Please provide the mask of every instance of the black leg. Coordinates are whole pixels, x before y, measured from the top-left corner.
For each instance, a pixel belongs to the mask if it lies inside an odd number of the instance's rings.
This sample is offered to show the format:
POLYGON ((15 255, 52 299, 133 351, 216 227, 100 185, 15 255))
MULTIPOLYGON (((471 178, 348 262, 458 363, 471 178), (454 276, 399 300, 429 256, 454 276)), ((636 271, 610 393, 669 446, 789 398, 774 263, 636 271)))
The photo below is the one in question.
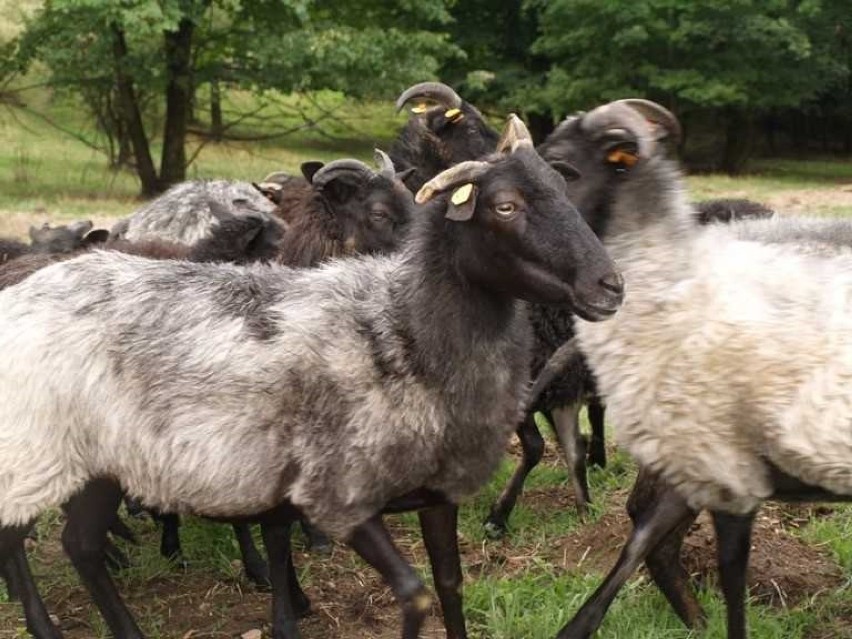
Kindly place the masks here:
POLYGON ((588 460, 590 465, 595 465, 601 468, 605 468, 607 463, 605 441, 605 427, 604 422, 605 408, 600 399, 597 395, 593 395, 589 400, 587 406, 587 411, 591 429, 591 435, 588 460))
POLYGON ((105 479, 97 479, 89 482, 82 491, 70 499, 64 507, 67 517, 62 536, 63 546, 114 636, 123 639, 143 639, 143 635, 119 595, 106 568, 105 548, 108 531, 116 515, 122 496, 121 491, 117 484, 105 479))
POLYGON ((10 559, 2 566, 0 566, 0 576, 4 581, 6 585, 7 595, 9 601, 15 601, 19 600, 17 593, 19 588, 15 582, 16 573, 14 567, 10 559))
POLYGON ((27 560, 24 546, 24 542, 29 526, 0 528, 0 563, 4 568, 3 572, 7 579, 7 585, 14 584, 14 589, 23 606, 26 619, 27 630, 37 639, 61 639, 62 635, 50 619, 49 615, 34 582, 27 560))
POLYGON ((259 587, 266 589, 271 587, 269 568, 267 563, 258 550, 254 543, 249 524, 241 523, 237 524, 233 524, 233 530, 238 543, 246 576, 250 581, 259 587))
POLYGON ((312 525, 307 520, 302 519, 300 523, 304 534, 306 538, 306 546, 308 550, 321 555, 329 555, 332 551, 332 542, 330 538, 321 531, 312 525))
POLYGON ((587 478, 586 455, 586 443, 580 431, 579 420, 579 414, 583 403, 579 401, 573 405, 553 410, 548 417, 558 438, 571 479, 577 509, 580 515, 585 515, 591 502, 587 478))
POLYGON ((747 568, 755 513, 744 515, 734 515, 714 511, 713 516, 717 542, 717 554, 721 585, 727 609, 728 639, 745 639, 747 634, 745 607, 747 568))
POLYGON ((642 519, 637 522, 616 564, 601 585, 585 603, 571 621, 557 634, 557 639, 588 639, 599 627, 607 610, 621 588, 636 570, 651 550, 676 526, 686 517, 690 516, 691 511, 684 500, 674 490, 669 489, 663 497, 653 505, 642 519))
POLYGON ((159 522, 162 526, 160 550, 161 555, 171 561, 182 563, 182 551, 179 532, 180 528, 180 519, 179 515, 172 513, 162 513, 152 510, 150 512, 155 521, 159 522))
POLYGON ((462 604, 462 575, 457 534, 458 508, 454 503, 419 511, 419 516, 424 542, 430 559, 436 591, 441 604, 447 639, 463 639, 467 636, 462 604))
POLYGON ((261 529, 264 542, 269 560, 269 567, 272 584, 272 639, 298 639, 300 635, 297 625, 297 619, 290 593, 290 580, 294 572, 292 565, 292 557, 290 547, 291 522, 282 517, 270 517, 262 522, 261 529))
POLYGON ((355 529, 347 543, 368 563, 376 569, 391 588, 402 609, 403 617, 403 628, 402 639, 417 639, 424 619, 431 606, 431 599, 423 584, 412 567, 399 553, 382 521, 381 516, 376 516, 355 529))
POLYGON ((535 423, 534 414, 529 412, 516 431, 522 447, 522 461, 501 494, 493 505, 484 525, 487 534, 493 538, 499 538, 506 534, 508 525, 508 520, 519 496, 522 491, 525 480, 530 471, 540 462, 544 451, 544 441, 535 423))
MULTIPOLYGON (((681 552, 683 541, 698 513, 692 510, 649 554, 645 561, 651 577, 685 625, 690 628, 697 628, 704 625, 705 614, 695 595, 691 586, 689 576, 681 562, 681 552)), ((641 467, 627 504, 627 510, 635 526, 647 517, 646 513, 666 494, 666 483, 658 476, 641 467)))

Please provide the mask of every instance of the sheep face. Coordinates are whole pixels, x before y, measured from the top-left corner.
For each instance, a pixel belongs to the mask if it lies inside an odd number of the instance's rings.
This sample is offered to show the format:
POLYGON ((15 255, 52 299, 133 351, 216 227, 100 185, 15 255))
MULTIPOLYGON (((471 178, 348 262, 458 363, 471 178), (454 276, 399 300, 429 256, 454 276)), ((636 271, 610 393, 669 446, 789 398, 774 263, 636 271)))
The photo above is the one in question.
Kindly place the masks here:
POLYGON ((49 253, 70 253, 84 246, 86 236, 92 228, 92 221, 79 221, 66 226, 51 227, 47 222, 40 228, 30 227, 29 234, 33 251, 49 253))
POLYGON ((659 142, 668 138, 678 139, 680 127, 673 115, 661 106, 644 100, 622 100, 598 108, 589 113, 567 118, 538 148, 543 158, 562 174, 566 181, 568 195, 598 236, 603 237, 608 233, 612 205, 616 195, 625 183, 637 181, 637 171, 643 164, 663 155, 659 142))
POLYGON ((328 207, 335 215, 347 254, 370 254, 390 252, 397 247, 406 230, 414 208, 413 195, 399 182, 377 174, 368 177, 352 173, 342 176, 325 186, 322 191, 322 196, 328 207))
POLYGON ((537 303, 567 305, 582 317, 592 321, 603 319, 616 311, 623 298, 622 280, 603 248, 567 197, 563 177, 539 156, 528 140, 512 144, 513 150, 483 162, 462 163, 441 174, 425 185, 416 198, 422 203, 438 191, 450 192, 440 201, 449 223, 458 227, 445 235, 453 238, 452 257, 458 270, 467 280, 486 289, 537 303))

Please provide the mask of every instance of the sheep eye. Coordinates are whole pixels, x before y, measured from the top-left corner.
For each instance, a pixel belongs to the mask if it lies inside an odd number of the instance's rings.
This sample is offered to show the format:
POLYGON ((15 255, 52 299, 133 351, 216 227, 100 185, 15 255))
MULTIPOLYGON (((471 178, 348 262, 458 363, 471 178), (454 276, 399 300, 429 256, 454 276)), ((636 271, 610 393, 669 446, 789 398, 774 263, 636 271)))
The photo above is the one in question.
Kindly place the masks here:
POLYGON ((500 216, 506 218, 512 217, 516 213, 517 209, 514 203, 510 202, 506 202, 498 204, 494 207, 495 212, 500 216))

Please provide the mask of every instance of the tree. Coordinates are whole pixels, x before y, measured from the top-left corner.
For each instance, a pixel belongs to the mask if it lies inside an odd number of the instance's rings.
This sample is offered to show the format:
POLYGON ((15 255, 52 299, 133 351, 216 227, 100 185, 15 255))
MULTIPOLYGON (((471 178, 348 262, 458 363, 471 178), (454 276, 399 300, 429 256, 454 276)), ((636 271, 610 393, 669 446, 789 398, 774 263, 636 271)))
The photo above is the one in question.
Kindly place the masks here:
POLYGON ((725 125, 725 141, 721 166, 732 173, 740 170, 749 150, 756 115, 776 108, 797 107, 848 73, 848 69, 832 53, 834 37, 825 18, 840 0, 790 2, 786 0, 717 0, 711 3, 686 0, 609 0, 557 0, 541 5, 541 34, 534 49, 553 61, 542 97, 555 110, 564 112, 626 95, 644 96, 682 110, 702 108, 722 112, 725 125))
MULTIPOLYGON (((187 167, 186 140, 194 93, 200 84, 211 83, 213 96, 226 85, 262 92, 273 89, 284 92, 336 89, 357 97, 387 95, 409 82, 433 75, 441 60, 459 51, 448 43, 445 33, 429 31, 449 21, 443 0, 350 3, 346 1, 276 0, 124 0, 106 3, 99 0, 50 0, 29 20, 17 43, 17 64, 23 69, 40 60, 49 70, 51 87, 82 96, 103 130, 130 144, 144 196, 151 196, 184 179, 187 167), (162 104, 162 149, 158 171, 152 157, 151 118, 145 114, 145 100, 162 104), (109 104, 112 118, 98 117, 96 105, 109 104)), ((218 135, 223 135, 225 124, 217 121, 218 135)))

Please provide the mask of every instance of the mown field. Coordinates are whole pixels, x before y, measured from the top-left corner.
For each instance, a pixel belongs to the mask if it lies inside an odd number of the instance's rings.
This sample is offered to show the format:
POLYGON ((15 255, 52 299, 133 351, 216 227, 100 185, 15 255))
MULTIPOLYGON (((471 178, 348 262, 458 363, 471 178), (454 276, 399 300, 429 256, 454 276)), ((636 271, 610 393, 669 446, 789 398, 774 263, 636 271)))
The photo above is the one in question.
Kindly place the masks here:
MULTIPOLYGON (((511 536, 501 541, 486 541, 480 524, 513 465, 514 446, 498 476, 462 510, 461 526, 467 619, 473 636, 499 639, 552 638, 599 582, 614 559, 629 527, 623 508, 635 471, 630 459, 613 448, 608 469, 592 471, 593 510, 585 521, 576 516, 564 469, 551 442, 545 462, 533 474, 512 521, 511 536)), ((852 509, 819 506, 767 507, 760 517, 752 567, 750 622, 754 638, 817 639, 852 638, 852 509)), ((133 566, 115 577, 145 631, 151 639, 230 638, 255 629, 268 630, 269 596, 247 583, 241 574, 237 548, 229 528, 188 518, 182 530, 187 565, 172 565, 159 557, 157 527, 147 519, 131 521, 142 543, 126 549, 133 566)), ((104 226, 138 206, 134 176, 106 170, 104 157, 31 115, 0 107, 0 235, 24 235, 29 224, 84 217, 104 226)), ((190 177, 258 178, 275 169, 297 170, 300 161, 350 156, 369 159, 373 145, 387 146, 402 118, 394 117, 392 104, 349 104, 340 95, 319 95, 319 106, 284 100, 263 111, 277 130, 299 125, 298 119, 288 114, 295 106, 314 114, 331 111, 322 128, 262 142, 206 144, 190 170, 190 177)), ((398 613, 388 588, 348 550, 337 546, 330 557, 316 557, 299 550, 296 561, 315 612, 302 623, 304 637, 398 637, 400 630, 398 613)), ((852 216, 852 162, 818 160, 755 160, 750 174, 736 179, 711 174, 688 178, 695 199, 724 196, 757 198, 783 212, 852 216)), ((61 514, 43 517, 29 551, 39 584, 66 637, 74 639, 109 636, 60 548, 61 514)), ((624 639, 684 639, 695 635, 688 633, 641 573, 630 583, 611 610, 600 636, 624 639)), ((723 609, 714 587, 712 535, 705 521, 689 537, 687 562, 711 619, 704 637, 724 637, 723 609)), ((428 567, 414 516, 390 517, 397 541, 428 579, 428 567)), ((21 610, 0 588, 0 639, 25 636, 21 610)), ((79 126, 79 108, 43 94, 33 99, 59 124, 79 126)), ((437 609, 432 612, 426 636, 443 637, 437 609)))

